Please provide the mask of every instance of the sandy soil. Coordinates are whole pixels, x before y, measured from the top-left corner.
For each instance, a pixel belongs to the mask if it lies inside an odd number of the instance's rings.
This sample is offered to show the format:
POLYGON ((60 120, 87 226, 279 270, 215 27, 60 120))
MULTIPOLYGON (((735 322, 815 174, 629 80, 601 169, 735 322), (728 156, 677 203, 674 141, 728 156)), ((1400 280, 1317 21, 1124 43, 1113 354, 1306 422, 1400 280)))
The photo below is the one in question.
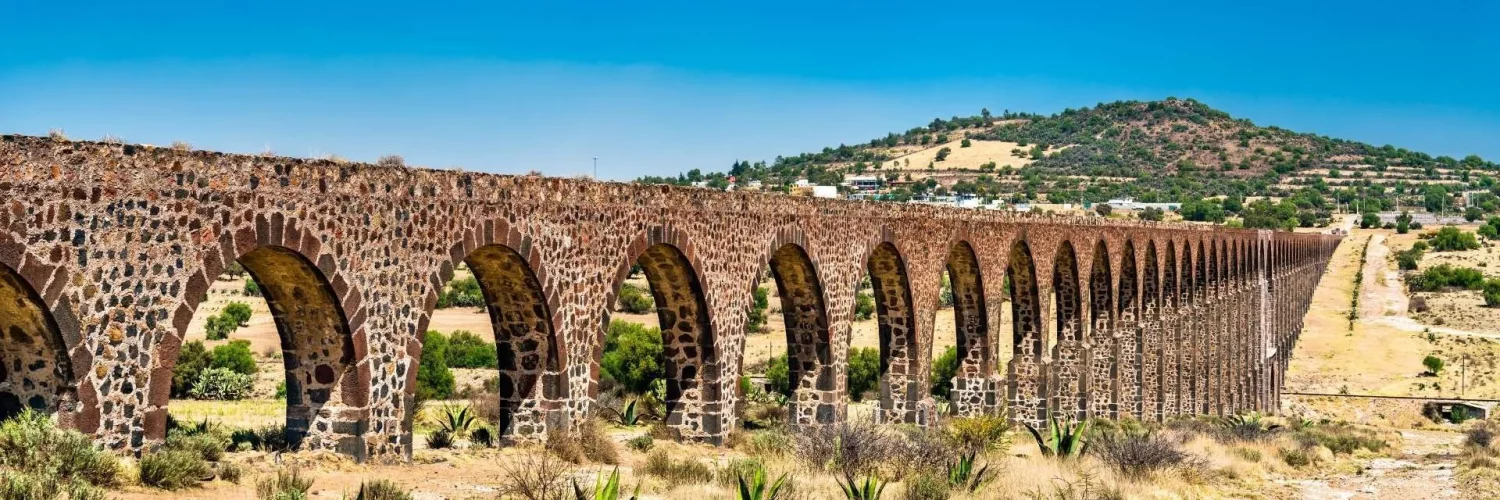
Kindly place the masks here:
MULTIPOLYGON (((962 148, 962 136, 958 134, 948 134, 956 140, 945 143, 931 145, 926 148, 914 151, 882 164, 882 170, 925 171, 929 163, 933 164, 934 170, 950 170, 959 169, 978 170, 981 165, 994 161, 997 169, 1005 167, 1021 168, 1032 163, 1029 153, 1034 144, 1023 147, 1013 142, 971 140, 970 147, 962 148), (936 153, 944 147, 950 148, 949 156, 942 162, 935 161, 936 153), (1019 156, 1012 152, 1018 149, 1022 152, 1019 156)), ((1060 146, 1045 150, 1048 154, 1061 150, 1060 146)))
POLYGON ((1459 492, 1454 476, 1458 453, 1464 435, 1453 432, 1407 430, 1401 431, 1402 441, 1399 455, 1388 458, 1373 458, 1355 474, 1337 472, 1325 478, 1286 481, 1299 487, 1303 499, 1313 500, 1420 500, 1432 498, 1456 498, 1459 492))

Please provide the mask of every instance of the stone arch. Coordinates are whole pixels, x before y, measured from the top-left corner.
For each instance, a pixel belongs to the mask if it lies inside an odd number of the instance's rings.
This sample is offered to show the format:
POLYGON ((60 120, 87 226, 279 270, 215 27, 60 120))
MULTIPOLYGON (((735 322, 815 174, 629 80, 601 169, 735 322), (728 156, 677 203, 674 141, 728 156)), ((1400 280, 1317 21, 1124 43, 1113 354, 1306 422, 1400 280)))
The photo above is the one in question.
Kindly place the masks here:
POLYGON ((837 373, 833 364, 829 322, 822 285, 812 260, 800 243, 789 242, 781 244, 771 254, 769 265, 781 302, 786 331, 789 378, 793 392, 793 425, 833 423, 839 417, 837 373))
POLYGON ((1197 253, 1195 261, 1193 294, 1196 306, 1193 326, 1197 333, 1194 339, 1195 360, 1193 374, 1198 390, 1196 394, 1198 403, 1194 410, 1194 414, 1209 414, 1213 399, 1215 387, 1210 376, 1211 364, 1213 360, 1211 348, 1215 335, 1213 330, 1212 309, 1214 305, 1212 289, 1214 282, 1212 274, 1214 268, 1210 260, 1214 254, 1210 247, 1211 241, 1205 239, 1197 242, 1197 253))
POLYGON ((1127 239, 1124 244, 1119 268, 1115 310, 1115 359, 1110 388, 1112 398, 1116 403, 1116 413, 1141 418, 1142 413, 1142 360, 1141 351, 1144 344, 1144 332, 1140 325, 1140 283, 1137 267, 1137 250, 1133 241, 1127 239))
POLYGON ((8 265, 0 263, 0 339, 0 398, 0 420, 8 419, 26 408, 66 416, 71 405, 76 399, 73 368, 61 330, 46 306, 42 298, 20 273, 8 265))
POLYGON ((1089 289, 1090 299, 1087 313, 1088 323, 1086 344, 1087 362, 1083 387, 1086 400, 1084 408, 1090 416, 1116 416, 1119 401, 1115 392, 1117 388, 1118 362, 1114 329, 1117 311, 1113 299, 1114 275, 1106 242, 1102 239, 1095 243, 1089 277, 1089 289))
POLYGON ((1044 348, 1041 301, 1033 257, 1029 244, 1023 239, 1016 239, 1010 252, 1006 270, 1012 313, 1012 355, 1008 373, 1008 388, 1012 417, 1018 420, 1035 423, 1045 419, 1045 402, 1042 398, 1047 389, 1047 381, 1043 375, 1042 364, 1044 348))
MULTIPOLYGON (((497 242, 470 249, 458 247, 455 252, 472 272, 483 294, 495 338, 498 366, 499 421, 493 423, 500 435, 535 437, 544 434, 549 426, 561 424, 563 400, 568 393, 568 381, 562 370, 566 366, 565 351, 559 348, 560 340, 556 330, 555 306, 548 299, 537 270, 542 267, 535 251, 524 257, 518 249, 530 249, 529 240, 497 242)), ((445 266, 443 283, 451 279, 452 271, 445 266)))
MULTIPOLYGON (((684 235, 676 231, 656 228, 631 245, 628 258, 623 264, 611 289, 610 304, 628 276, 631 265, 638 262, 647 278, 657 310, 663 343, 663 370, 665 382, 666 423, 679 438, 718 441, 721 437, 721 424, 717 414, 709 414, 709 405, 723 400, 719 390, 719 368, 710 311, 692 251, 684 235)), ((593 365, 598 366, 603 354, 605 333, 601 327, 593 365)))
POLYGON ((1166 246, 1163 265, 1161 269, 1161 308, 1160 313, 1162 324, 1161 359, 1162 385, 1164 394, 1162 403, 1164 417, 1182 414, 1188 395, 1187 386, 1183 376, 1182 352, 1186 349, 1182 325, 1184 312, 1183 292, 1180 280, 1182 273, 1179 264, 1176 241, 1168 239, 1166 246))
POLYGON ((1161 322, 1163 304, 1159 257, 1155 240, 1148 240, 1143 260, 1144 268, 1140 276, 1142 284, 1139 301, 1140 343, 1140 367, 1138 381, 1143 396, 1140 400, 1140 418, 1158 421, 1162 419, 1162 409, 1169 390, 1164 374, 1163 337, 1165 333, 1161 322))
MULTIPOLYGON (((237 260, 258 285, 273 317, 281 344, 286 382, 286 436, 289 444, 306 449, 330 449, 363 460, 377 444, 364 442, 363 435, 371 428, 370 399, 373 393, 362 294, 339 268, 339 260, 316 234, 280 213, 245 215, 240 216, 247 224, 239 230, 223 232, 216 245, 205 248, 203 268, 188 280, 184 300, 173 315, 174 334, 157 341, 144 427, 144 439, 157 441, 166 437, 166 415, 171 392, 172 369, 197 306, 206 299, 210 282, 237 260)), ((419 345, 408 366, 397 365, 397 371, 407 371, 407 390, 414 391, 419 345)), ((381 415, 377 427, 400 421, 401 415, 381 415)), ((409 444, 409 432, 402 439, 409 444)))
POLYGON ((917 423, 917 405, 926 393, 926 374, 916 372, 922 364, 917 358, 921 351, 918 344, 911 289, 904 260, 895 245, 889 242, 882 242, 872 250, 866 260, 866 267, 871 279, 878 319, 880 350, 881 407, 894 421, 897 417, 902 423, 917 423))
POLYGON ((1056 337, 1051 366, 1055 369, 1056 390, 1053 394, 1052 408, 1066 419, 1079 420, 1086 417, 1085 392, 1082 375, 1085 371, 1083 350, 1084 332, 1084 315, 1077 255, 1071 242, 1064 240, 1059 246, 1054 261, 1052 280, 1052 295, 1055 320, 1052 332, 1056 337))
POLYGON ((959 241, 952 246, 946 260, 946 269, 949 276, 953 299, 957 350, 959 354, 959 377, 984 377, 993 371, 992 365, 986 306, 981 269, 977 255, 968 241, 959 241))

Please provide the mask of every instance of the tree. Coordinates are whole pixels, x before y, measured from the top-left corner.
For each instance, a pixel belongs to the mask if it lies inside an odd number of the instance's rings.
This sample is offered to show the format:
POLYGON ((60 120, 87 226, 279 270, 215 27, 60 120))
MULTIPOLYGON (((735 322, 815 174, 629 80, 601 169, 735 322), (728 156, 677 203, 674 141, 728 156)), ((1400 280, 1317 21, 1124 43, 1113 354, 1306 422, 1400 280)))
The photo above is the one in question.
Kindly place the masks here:
POLYGON ((447 357, 448 339, 440 333, 435 331, 429 331, 424 335, 421 356, 418 366, 416 400, 423 401, 449 398, 454 393, 454 377, 447 363, 447 357))
POLYGON ((1182 204, 1180 211, 1184 220, 1192 221, 1222 223, 1225 219, 1224 211, 1218 200, 1203 200, 1190 200, 1182 204))
POLYGON ((788 357, 785 353, 769 360, 766 373, 767 380, 772 390, 784 395, 789 396, 793 395, 793 389, 790 382, 788 357))
POLYGON ((1478 206, 1468 206, 1465 210, 1463 215, 1466 221, 1473 222, 1483 217, 1483 212, 1478 206))
POLYGON ((248 340, 238 339, 216 347, 210 352, 209 367, 226 369, 242 374, 250 375, 258 372, 258 367, 249 348, 250 344, 248 340))
POLYGON ((629 283, 626 283, 621 286, 618 299, 621 309, 632 314, 644 314, 654 309, 654 301, 651 295, 646 291, 640 287, 629 283))
POLYGON ((246 303, 234 301, 227 304, 223 310, 222 314, 233 319, 237 327, 246 327, 253 314, 252 309, 246 303))
POLYGON ((1402 211, 1400 215, 1397 217, 1396 226, 1395 228, 1398 234, 1407 234, 1411 226, 1412 216, 1406 211, 1402 211))
POLYGON ((941 162, 946 160, 948 156, 951 152, 951 148, 947 147, 942 147, 944 148, 939 149, 935 157, 935 161, 941 162))
POLYGON ((849 360, 847 370, 847 392, 854 401, 860 401, 864 394, 874 389, 878 386, 880 355, 878 350, 874 348, 851 348, 849 352, 849 360))
POLYGON ((661 362, 663 350, 663 341, 660 328, 648 328, 640 324, 614 320, 610 324, 606 334, 605 349, 600 363, 605 374, 631 393, 644 394, 650 390, 652 382, 663 377, 664 371, 661 362))
POLYGON ((768 291, 766 287, 762 286, 757 286, 752 293, 753 301, 748 313, 746 330, 749 332, 759 332, 764 330, 767 321, 768 297, 768 291))
POLYGON ((1108 217, 1112 212, 1112 206, 1107 203, 1096 203, 1095 206, 1095 210, 1097 214, 1104 217, 1108 217))
POLYGON ((1423 359, 1423 364, 1427 369, 1429 374, 1435 376, 1439 374, 1444 367, 1445 364, 1443 360, 1435 356, 1429 355, 1423 359))
POLYGON ((1430 244, 1432 249, 1439 252, 1446 251, 1459 251, 1477 249, 1480 245, 1475 237, 1474 233, 1466 232, 1460 230, 1454 226, 1445 226, 1439 230, 1437 234, 1432 238, 1430 244))
POLYGON ((933 363, 931 377, 931 387, 930 391, 933 396, 947 400, 951 400, 951 391, 953 387, 953 379, 957 376, 959 362, 956 347, 950 345, 933 363))
POLYGON ((876 311, 874 300, 872 296, 864 291, 859 291, 856 296, 855 315, 856 321, 864 321, 872 319, 876 311))
POLYGON ((1493 307, 1500 306, 1500 279, 1491 278, 1485 281, 1482 290, 1484 300, 1487 307, 1493 307))
POLYGON ((199 378, 199 373, 210 366, 211 357, 205 348, 203 342, 197 340, 183 344, 178 353, 177 361, 173 369, 171 392, 171 397, 186 397, 194 384, 199 378))
POLYGON ((485 341, 477 335, 467 330, 456 330, 448 338, 448 345, 445 360, 450 368, 498 368, 497 349, 495 344, 485 341))
POLYGON ((1378 228, 1380 225, 1380 217, 1374 212, 1365 212, 1362 216, 1360 222, 1360 229, 1378 228))
POLYGON ((1140 211, 1138 215, 1140 219, 1150 221, 1162 221, 1164 218, 1164 213, 1161 209, 1153 207, 1149 207, 1140 211))

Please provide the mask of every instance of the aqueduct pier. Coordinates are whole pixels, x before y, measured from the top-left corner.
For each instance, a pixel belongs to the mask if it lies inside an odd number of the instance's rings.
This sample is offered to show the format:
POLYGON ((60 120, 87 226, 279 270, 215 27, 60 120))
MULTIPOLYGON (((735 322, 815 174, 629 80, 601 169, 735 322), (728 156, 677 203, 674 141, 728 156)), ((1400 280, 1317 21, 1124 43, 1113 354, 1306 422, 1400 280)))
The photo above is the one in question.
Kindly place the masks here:
POLYGON ((584 418, 598 389, 603 334, 616 291, 636 261, 649 277, 664 334, 670 428, 686 439, 717 441, 734 427, 746 319, 757 277, 770 272, 782 299, 795 394, 790 401, 794 425, 837 422, 846 416, 844 372, 857 286, 868 272, 876 295, 881 348, 880 419, 921 424, 934 417, 935 405, 926 390, 942 272, 951 275, 960 363, 953 396, 955 412, 1003 412, 1031 422, 1048 415, 1160 418, 1177 415, 1276 409, 1290 348, 1337 237, 1086 218, 1040 217, 916 205, 842 201, 536 177, 519 177, 6 135, 0 146, 0 413, 29 406, 57 413, 59 421, 117 449, 137 449, 164 438, 173 367, 188 324, 212 281, 236 259, 261 283, 282 339, 288 391, 288 433, 305 448, 333 449, 361 457, 409 453, 413 396, 421 342, 441 290, 461 261, 474 270, 489 305, 500 357, 502 432, 525 437, 584 418))

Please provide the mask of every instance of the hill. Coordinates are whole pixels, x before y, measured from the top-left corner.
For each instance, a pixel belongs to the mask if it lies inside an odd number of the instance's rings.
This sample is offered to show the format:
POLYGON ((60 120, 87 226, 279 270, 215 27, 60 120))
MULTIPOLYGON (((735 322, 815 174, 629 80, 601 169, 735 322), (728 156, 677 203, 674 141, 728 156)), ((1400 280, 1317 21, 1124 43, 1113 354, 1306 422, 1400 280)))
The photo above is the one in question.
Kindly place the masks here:
MULTIPOLYGON (((846 175, 876 175, 884 182, 874 196, 895 201, 954 194, 1013 201, 1098 202, 1125 196, 1148 202, 1186 202, 1212 197, 1230 198, 1231 215, 1246 197, 1293 198, 1300 209, 1324 212, 1359 199, 1362 207, 1381 211, 1401 205, 1434 206, 1434 210, 1462 206, 1440 198, 1467 191, 1492 189, 1499 165, 1476 156, 1459 159, 1287 130, 1239 119, 1195 100, 1170 98, 1156 102, 1125 101, 1063 111, 1049 116, 1009 112, 932 120, 929 124, 854 145, 842 145, 765 162, 735 161, 727 172, 704 173, 696 170, 674 177, 643 177, 637 181, 728 188, 730 175, 742 187, 759 180, 766 188, 787 190, 798 178, 825 185, 843 184, 846 175)), ((1500 210, 1500 200, 1488 195, 1475 203, 1490 202, 1500 210)))

